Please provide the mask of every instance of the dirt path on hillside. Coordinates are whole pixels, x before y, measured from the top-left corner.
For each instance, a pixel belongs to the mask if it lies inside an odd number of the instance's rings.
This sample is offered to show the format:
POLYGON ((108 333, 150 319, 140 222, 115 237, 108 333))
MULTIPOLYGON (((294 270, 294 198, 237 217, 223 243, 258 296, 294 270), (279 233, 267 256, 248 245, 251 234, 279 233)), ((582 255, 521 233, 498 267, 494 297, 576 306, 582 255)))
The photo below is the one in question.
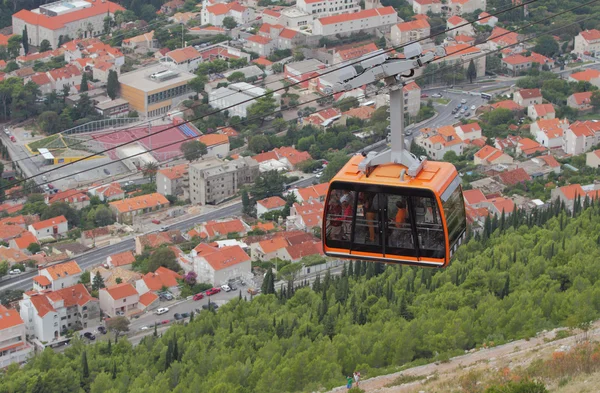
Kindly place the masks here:
MULTIPOLYGON (((360 388, 369 393, 402 393, 425 392, 430 391, 431 387, 427 387, 422 384, 437 374, 436 380, 442 383, 455 380, 467 371, 478 367, 493 368, 508 366, 512 368, 521 365, 526 365, 536 358, 549 354, 561 348, 571 346, 582 339, 582 333, 554 341, 547 341, 554 339, 556 331, 564 329, 554 329, 556 330, 538 334, 538 336, 529 340, 520 340, 491 348, 478 350, 474 352, 452 358, 449 362, 437 364, 433 363, 408 369, 403 371, 360 381, 360 388), (396 386, 385 387, 402 375, 418 376, 424 378, 418 381, 396 386)), ((588 333, 590 339, 600 337, 600 321, 596 321, 588 333)), ((328 393, 339 393, 348 391, 345 386, 333 389, 328 393)))

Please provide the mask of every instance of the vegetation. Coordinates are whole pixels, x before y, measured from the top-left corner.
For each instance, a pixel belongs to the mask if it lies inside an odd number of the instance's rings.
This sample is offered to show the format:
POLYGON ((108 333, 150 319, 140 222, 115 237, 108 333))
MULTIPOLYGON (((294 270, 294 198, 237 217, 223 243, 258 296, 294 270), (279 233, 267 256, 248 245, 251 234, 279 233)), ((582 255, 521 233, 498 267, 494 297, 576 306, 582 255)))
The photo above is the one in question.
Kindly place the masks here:
POLYGON ((185 142, 181 145, 180 149, 183 153, 186 160, 190 161, 194 161, 200 158, 207 153, 207 146, 203 143, 197 140, 185 142))

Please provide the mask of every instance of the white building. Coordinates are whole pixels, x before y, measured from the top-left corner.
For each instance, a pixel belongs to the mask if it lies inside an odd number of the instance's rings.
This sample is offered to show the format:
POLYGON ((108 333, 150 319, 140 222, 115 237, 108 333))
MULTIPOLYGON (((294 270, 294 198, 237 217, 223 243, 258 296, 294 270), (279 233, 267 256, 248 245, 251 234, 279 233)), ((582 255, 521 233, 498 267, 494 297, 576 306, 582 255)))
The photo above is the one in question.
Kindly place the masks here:
POLYGON ((188 47, 176 49, 166 53, 164 57, 160 59, 161 64, 164 64, 178 69, 182 71, 190 72, 194 72, 198 67, 198 66, 203 60, 202 56, 198 50, 191 46, 188 47))
POLYGON ((87 327, 91 321, 97 322, 100 311, 98 300, 92 297, 82 283, 56 291, 41 293, 25 292, 23 299, 19 301, 20 315, 25 323, 29 339, 35 338, 42 343, 50 343, 60 341, 68 330, 78 330, 87 327))
POLYGON ((498 18, 494 16, 492 16, 488 13, 487 12, 483 12, 479 14, 478 19, 479 19, 476 23, 476 24, 481 25, 486 25, 493 28, 497 24, 498 20, 498 18))
POLYGON ((600 150, 597 150, 586 153, 586 165, 592 167, 592 168, 596 168, 600 167, 600 150))
POLYGON ((465 13, 472 13, 478 10, 485 10, 487 6, 486 0, 449 0, 447 7, 447 12, 452 15, 461 15, 465 13))
POLYGON ((415 14, 422 14, 424 15, 430 12, 434 14, 440 14, 442 10, 442 0, 413 0, 412 2, 413 10, 415 14))
POLYGON ((81 277, 82 271, 76 261, 70 261, 63 263, 49 266, 39 271, 39 276, 45 277, 48 281, 44 281, 44 283, 49 283, 49 289, 54 291, 76 285, 81 277))
MULTIPOLYGON (((248 107, 254 104, 253 99, 267 93, 268 90, 243 82, 228 85, 227 87, 222 87, 209 92, 209 101, 213 107, 220 109, 227 108, 230 117, 235 116, 246 117, 246 111, 248 107)), ((280 105, 280 95, 274 92, 272 97, 276 99, 277 109, 280 105)))
POLYGON ((574 48, 572 52, 579 55, 586 54, 593 56, 595 56, 597 52, 600 52, 600 31, 596 29, 582 31, 575 37, 574 42, 574 48))
POLYGON ((139 312, 139 295, 134 286, 128 283, 122 283, 106 288, 102 288, 99 292, 100 307, 104 313, 112 317, 121 316, 127 316, 139 312))
POLYGON ((600 123, 593 121, 576 121, 565 131, 562 148, 567 154, 576 155, 584 153, 590 150, 593 146, 597 144, 600 137, 600 123))
POLYGON ((538 104, 534 105, 530 105, 528 108, 528 117, 534 121, 540 119, 549 120, 555 118, 555 110, 552 104, 538 104))
POLYGON ((68 231, 68 224, 67 219, 63 216, 59 216, 53 218, 35 223, 29 225, 28 230, 35 235, 37 239, 41 239, 45 238, 54 237, 55 238, 64 236, 68 231))
POLYGON ((444 126, 427 133, 423 133, 415 139, 417 143, 427 151, 428 156, 435 160, 442 160, 447 152, 454 151, 458 156, 462 155, 464 146, 463 140, 459 138, 455 130, 452 126, 444 126))
POLYGON ((349 14, 344 14, 319 18, 314 21, 313 30, 314 35, 330 36, 338 34, 343 35, 347 35, 354 32, 378 29, 385 31, 389 31, 391 27, 398 22, 398 17, 396 11, 392 6, 365 10, 349 14))
POLYGON ((248 23, 254 20, 254 9, 243 6, 236 1, 229 3, 219 3, 212 5, 206 0, 202 8, 201 17, 202 23, 203 25, 210 24, 219 27, 223 26, 223 20, 227 17, 232 17, 239 25, 248 23))
POLYGON ((84 38, 101 35, 104 29, 104 19, 107 15, 113 17, 116 11, 126 11, 119 5, 110 1, 64 0, 42 5, 31 11, 24 9, 12 15, 12 30, 20 35, 26 26, 30 45, 37 46, 44 40, 48 40, 53 48, 57 48, 60 39, 67 36, 74 38, 84 38))
POLYGON ((229 280, 241 278, 247 278, 251 274, 251 258, 245 253, 241 247, 236 245, 236 246, 225 247, 216 249, 212 252, 206 250, 194 258, 194 269, 198 275, 198 280, 202 282, 207 282, 216 286, 228 283, 229 280))
POLYGON ((448 18, 447 23, 447 29, 450 30, 447 34, 453 37, 457 35, 462 35, 473 36, 475 33, 472 25, 468 21, 461 17, 455 15, 448 18))
POLYGON ((260 56, 268 56, 272 53, 275 48, 275 45, 277 41, 273 42, 274 40, 270 38, 262 36, 256 35, 252 35, 245 40, 244 47, 249 51, 257 53, 260 56))
POLYGON ((542 103, 542 94, 540 89, 522 89, 514 93, 513 97, 513 101, 522 107, 527 107, 531 105, 540 104, 542 103))
POLYGON ((543 146, 550 149, 555 148, 561 148, 562 146, 565 132, 569 127, 569 123, 567 119, 560 120, 562 119, 553 118, 548 120, 542 119, 535 122, 530 125, 530 133, 535 136, 536 141, 543 146))
POLYGON ((14 309, 9 309, 0 304, 0 368, 4 368, 8 366, 12 363, 20 363, 26 361, 33 351, 33 347, 26 342, 26 326, 18 311, 14 309))
POLYGON ((357 0, 298 0, 296 3, 296 8, 310 15, 321 17, 359 12, 361 8, 357 0))
POLYGON ((459 138, 463 140, 472 140, 477 139, 482 137, 482 130, 478 122, 473 122, 475 123, 463 124, 459 125, 455 127, 455 131, 459 138))
POLYGON ((177 279, 183 278, 178 274, 171 270, 161 266, 154 273, 150 272, 143 276, 140 280, 136 281, 136 289, 140 296, 148 292, 160 292, 163 288, 167 288, 172 293, 177 295, 179 292, 177 279))
POLYGON ((391 31, 391 40, 394 45, 399 45, 419 40, 430 35, 430 25, 426 20, 420 19, 415 21, 403 22, 392 26, 391 31))
POLYGON ((276 196, 274 197, 270 197, 257 201, 256 205, 257 213, 257 217, 261 217, 264 214, 269 212, 278 211, 282 210, 286 205, 286 201, 280 197, 276 196))

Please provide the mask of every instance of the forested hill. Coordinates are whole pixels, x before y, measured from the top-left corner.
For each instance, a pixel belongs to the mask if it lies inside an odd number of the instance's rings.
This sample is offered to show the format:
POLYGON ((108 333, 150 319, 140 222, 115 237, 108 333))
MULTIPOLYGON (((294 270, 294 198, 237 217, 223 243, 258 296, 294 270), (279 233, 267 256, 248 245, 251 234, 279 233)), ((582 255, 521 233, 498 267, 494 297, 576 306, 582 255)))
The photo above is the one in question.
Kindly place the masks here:
POLYGON ((500 343, 561 325, 575 325, 598 317, 600 309, 600 207, 592 206, 570 219, 558 206, 544 214, 526 215, 520 211, 515 218, 490 221, 483 239, 473 239, 460 249, 457 260, 445 270, 388 267, 380 274, 378 265, 353 263, 342 278, 322 277, 315 288, 300 288, 287 300, 271 294, 259 296, 250 301, 236 300, 215 312, 202 312, 189 325, 172 327, 161 338, 150 336, 134 349, 124 338, 110 347, 105 343, 87 346, 77 341, 61 355, 48 350, 21 369, 12 366, 0 380, 0 392, 129 392, 134 393, 203 392, 278 392, 311 391, 345 384, 344 376, 358 368, 367 377, 389 371, 408 362, 443 359, 486 342, 500 343))

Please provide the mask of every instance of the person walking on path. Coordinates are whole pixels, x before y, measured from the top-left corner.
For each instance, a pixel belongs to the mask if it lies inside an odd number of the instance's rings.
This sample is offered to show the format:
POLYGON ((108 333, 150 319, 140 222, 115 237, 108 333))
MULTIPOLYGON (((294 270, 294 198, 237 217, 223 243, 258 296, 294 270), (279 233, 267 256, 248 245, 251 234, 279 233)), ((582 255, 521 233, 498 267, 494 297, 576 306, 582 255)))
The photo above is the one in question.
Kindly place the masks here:
POLYGON ((354 379, 356 383, 356 387, 359 387, 360 376, 360 372, 359 371, 355 371, 354 374, 354 379))
POLYGON ((347 389, 350 390, 352 388, 353 378, 350 376, 348 376, 347 379, 347 389))

